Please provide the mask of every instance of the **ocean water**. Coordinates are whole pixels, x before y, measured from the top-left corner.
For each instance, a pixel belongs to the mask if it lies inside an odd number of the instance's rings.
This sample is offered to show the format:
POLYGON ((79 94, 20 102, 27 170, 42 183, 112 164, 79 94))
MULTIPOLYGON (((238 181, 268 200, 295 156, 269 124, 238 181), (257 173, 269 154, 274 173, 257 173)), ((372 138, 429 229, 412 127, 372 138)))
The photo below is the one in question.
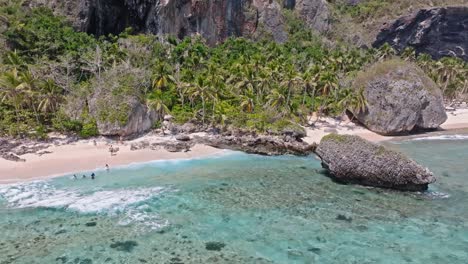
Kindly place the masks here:
POLYGON ((113 169, 109 172, 97 171, 97 180, 85 179, 72 180, 70 175, 49 180, 0 186, 0 263, 71 263, 75 264, 106 263, 354 263, 396 263, 437 263, 468 264, 468 138, 460 135, 386 143, 392 148, 398 149, 431 169, 439 180, 425 193, 406 193, 335 183, 325 176, 319 162, 313 157, 266 157, 226 151, 223 155, 199 159, 155 162, 113 169))

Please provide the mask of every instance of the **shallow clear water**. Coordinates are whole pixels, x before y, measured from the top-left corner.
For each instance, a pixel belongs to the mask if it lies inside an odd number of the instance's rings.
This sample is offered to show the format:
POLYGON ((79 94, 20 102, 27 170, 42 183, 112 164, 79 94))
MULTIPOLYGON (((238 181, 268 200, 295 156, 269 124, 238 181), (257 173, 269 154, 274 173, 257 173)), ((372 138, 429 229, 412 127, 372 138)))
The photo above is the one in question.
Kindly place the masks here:
POLYGON ((86 179, 72 180, 69 176, 38 182, 0 186, 0 263, 241 263, 463 263, 468 264, 468 139, 451 138, 443 140, 405 141, 388 144, 429 167, 439 178, 426 194, 415 194, 336 184, 324 175, 319 162, 312 157, 266 157, 229 152, 222 156, 200 159, 157 162, 98 172, 96 181, 86 179))

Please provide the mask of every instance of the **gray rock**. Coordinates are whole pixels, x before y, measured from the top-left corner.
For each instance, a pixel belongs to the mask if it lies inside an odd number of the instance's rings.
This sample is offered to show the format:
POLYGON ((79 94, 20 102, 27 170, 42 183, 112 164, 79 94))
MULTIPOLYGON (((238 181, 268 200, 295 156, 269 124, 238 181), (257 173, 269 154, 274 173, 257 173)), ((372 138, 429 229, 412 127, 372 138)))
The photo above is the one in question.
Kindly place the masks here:
POLYGON ((138 88, 143 86, 144 82, 148 82, 148 72, 140 69, 132 69, 122 66, 118 66, 102 74, 101 80, 95 80, 91 83, 94 87, 94 92, 88 100, 90 113, 96 120, 100 135, 111 136, 119 136, 128 137, 143 133, 151 129, 156 120, 159 118, 156 112, 148 108, 139 98, 141 98, 141 92, 138 88), (121 87, 122 82, 132 87, 131 89, 121 87))
POLYGON ((5 159, 6 160, 17 162, 25 162, 26 160, 12 153, 4 153, 0 155, 2 156, 1 157, 5 159))
POLYGON ((32 0, 26 2, 31 6, 47 6, 53 9, 56 13, 66 16, 77 29, 98 35, 118 34, 130 27, 135 31, 141 33, 151 33, 157 35, 165 35, 170 34, 182 38, 189 36, 200 35, 206 39, 209 44, 213 45, 231 36, 248 36, 256 31, 259 21, 259 9, 254 4, 263 5, 263 2, 274 2, 266 0, 253 1, 249 0, 213 0, 197 1, 175 0, 160 1, 148 0, 102 0, 98 1, 92 0, 32 0))
POLYGON ((356 89, 364 88, 364 95, 367 101, 367 107, 363 110, 349 109, 357 119, 369 129, 377 133, 384 135, 395 135, 407 133, 417 130, 425 130, 436 129, 448 119, 444 109, 444 105, 442 93, 435 83, 418 67, 410 63, 398 60, 391 60, 384 62, 378 63, 365 72, 360 73, 355 80, 353 87, 356 89))
POLYGON ((111 33, 117 35, 130 26, 137 33, 151 33, 157 35, 172 35, 182 38, 189 36, 200 35, 205 38, 208 44, 213 45, 219 43, 232 36, 254 37, 266 33, 272 36, 276 42, 285 42, 288 37, 286 22, 282 8, 282 4, 286 8, 293 9, 304 21, 307 26, 320 32, 324 32, 330 30, 330 8, 325 0, 287 0, 283 3, 270 0, 212 0, 196 1, 174 0, 161 1, 147 0, 123 0, 119 1, 111 0, 32 0, 26 1, 29 6, 47 6, 51 8, 57 13, 68 18, 76 29, 100 36, 111 33))
POLYGON ((308 27, 316 30, 319 32, 327 32, 330 28, 330 10, 326 1, 324 0, 296 0, 295 7, 296 11, 303 20, 308 27))
POLYGON ((408 191, 422 191, 427 190, 429 184, 435 182, 435 178, 431 172, 402 154, 370 142, 357 136, 330 134, 322 139, 316 150, 316 154, 321 158, 323 167, 329 171, 332 178, 340 182, 357 184, 408 191))
POLYGON ((164 119, 163 117, 164 121, 172 121, 173 117, 172 115, 164 115, 164 119))
POLYGON ((458 7, 448 7, 428 9, 424 9, 410 15, 400 18, 393 23, 382 29, 373 45, 375 47, 379 47, 386 43, 388 43, 398 50, 401 51, 408 47, 414 48, 417 53, 426 53, 431 55, 435 60, 445 56, 451 56, 461 58, 468 62, 468 6, 460 6, 458 7))
POLYGON ((191 139, 189 135, 183 134, 178 135, 176 136, 176 140, 181 141, 190 141, 191 139))
POLYGON ((283 16, 280 4, 276 1, 261 0, 253 2, 255 3, 253 4, 258 11, 258 21, 262 26, 263 30, 272 35, 275 41, 281 43, 287 41, 288 35, 285 25, 285 20, 283 16))
POLYGON ((189 134, 194 133, 199 131, 199 128, 194 124, 190 122, 180 125, 177 127, 177 131, 180 133, 185 133, 189 134))
POLYGON ((168 142, 154 143, 152 144, 152 148, 155 149, 159 149, 157 148, 162 147, 166 150, 170 152, 187 152, 196 144, 192 142, 171 141, 166 141, 168 142))
POLYGON ((315 145, 310 145, 301 141, 291 140, 287 137, 271 136, 267 136, 263 135, 259 136, 249 135, 215 135, 201 138, 199 137, 194 138, 196 142, 208 145, 216 148, 236 150, 254 154, 267 155, 283 155, 287 154, 303 156, 308 155, 315 150, 315 145))
POLYGON ((294 138, 297 140, 301 139, 307 136, 305 129, 297 125, 298 126, 291 126, 284 129, 283 128, 282 135, 287 136, 289 136, 294 138))

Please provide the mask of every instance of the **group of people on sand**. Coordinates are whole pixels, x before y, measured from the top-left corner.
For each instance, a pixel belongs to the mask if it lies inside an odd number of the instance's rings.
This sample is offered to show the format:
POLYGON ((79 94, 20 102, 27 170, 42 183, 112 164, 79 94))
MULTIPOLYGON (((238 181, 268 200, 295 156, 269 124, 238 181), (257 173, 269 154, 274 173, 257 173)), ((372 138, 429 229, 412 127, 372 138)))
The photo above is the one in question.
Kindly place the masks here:
MULTIPOLYGON (((91 173, 90 177, 93 181, 96 177, 96 174, 94 172, 92 173, 91 173)), ((108 164, 106 164, 105 167, 107 172, 109 172, 110 169, 108 164)), ((74 180, 77 180, 78 178, 76 174, 74 174, 73 177, 74 180)), ((87 177, 84 173, 82 176, 82 179, 86 179, 87 177)))

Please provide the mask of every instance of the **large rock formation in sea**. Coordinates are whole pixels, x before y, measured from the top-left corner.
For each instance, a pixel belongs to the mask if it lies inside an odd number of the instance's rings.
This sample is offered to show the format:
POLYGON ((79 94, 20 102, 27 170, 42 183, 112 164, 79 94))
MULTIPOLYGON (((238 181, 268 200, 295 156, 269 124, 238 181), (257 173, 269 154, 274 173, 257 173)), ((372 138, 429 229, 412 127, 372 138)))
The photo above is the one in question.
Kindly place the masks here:
POLYGON ((322 166, 328 170, 332 178, 339 182, 394 189, 408 191, 420 191, 427 190, 429 184, 435 182, 435 178, 432 173, 428 170, 402 154, 370 142, 357 136, 347 135, 330 134, 322 139, 316 150, 316 154, 322 159, 322 166))
POLYGON ((413 47, 417 53, 425 53, 429 54, 436 59, 446 56, 458 57, 468 61, 468 7, 448 7, 444 8, 423 9, 415 13, 401 18, 383 28, 373 45, 375 47, 380 47, 385 43, 389 43, 400 52, 407 47, 413 47))
POLYGON ((408 62, 397 60, 392 60, 378 63, 366 71, 359 73, 353 84, 354 89, 364 89, 363 93, 368 105, 362 110, 349 109, 357 120, 374 132, 384 135, 393 135, 409 133, 415 130, 425 130, 436 129, 447 120, 442 93, 436 84, 418 67, 408 62))
MULTIPOLYGON (((272 35, 276 41, 281 42, 287 40, 286 19, 282 12, 282 6, 278 1, 268 0, 165 0, 158 1, 154 0, 53 0, 32 0, 28 2, 30 6, 44 5, 52 8, 55 12, 66 16, 77 29, 98 35, 113 33, 118 34, 128 27, 132 27, 135 31, 156 34, 172 34, 181 38, 186 36, 200 34, 212 45, 223 40, 230 36, 254 36, 264 32, 272 35)), ((301 17, 310 28, 322 32, 329 29, 329 13, 328 5, 325 0, 296 0, 292 4, 283 3, 301 17)))

